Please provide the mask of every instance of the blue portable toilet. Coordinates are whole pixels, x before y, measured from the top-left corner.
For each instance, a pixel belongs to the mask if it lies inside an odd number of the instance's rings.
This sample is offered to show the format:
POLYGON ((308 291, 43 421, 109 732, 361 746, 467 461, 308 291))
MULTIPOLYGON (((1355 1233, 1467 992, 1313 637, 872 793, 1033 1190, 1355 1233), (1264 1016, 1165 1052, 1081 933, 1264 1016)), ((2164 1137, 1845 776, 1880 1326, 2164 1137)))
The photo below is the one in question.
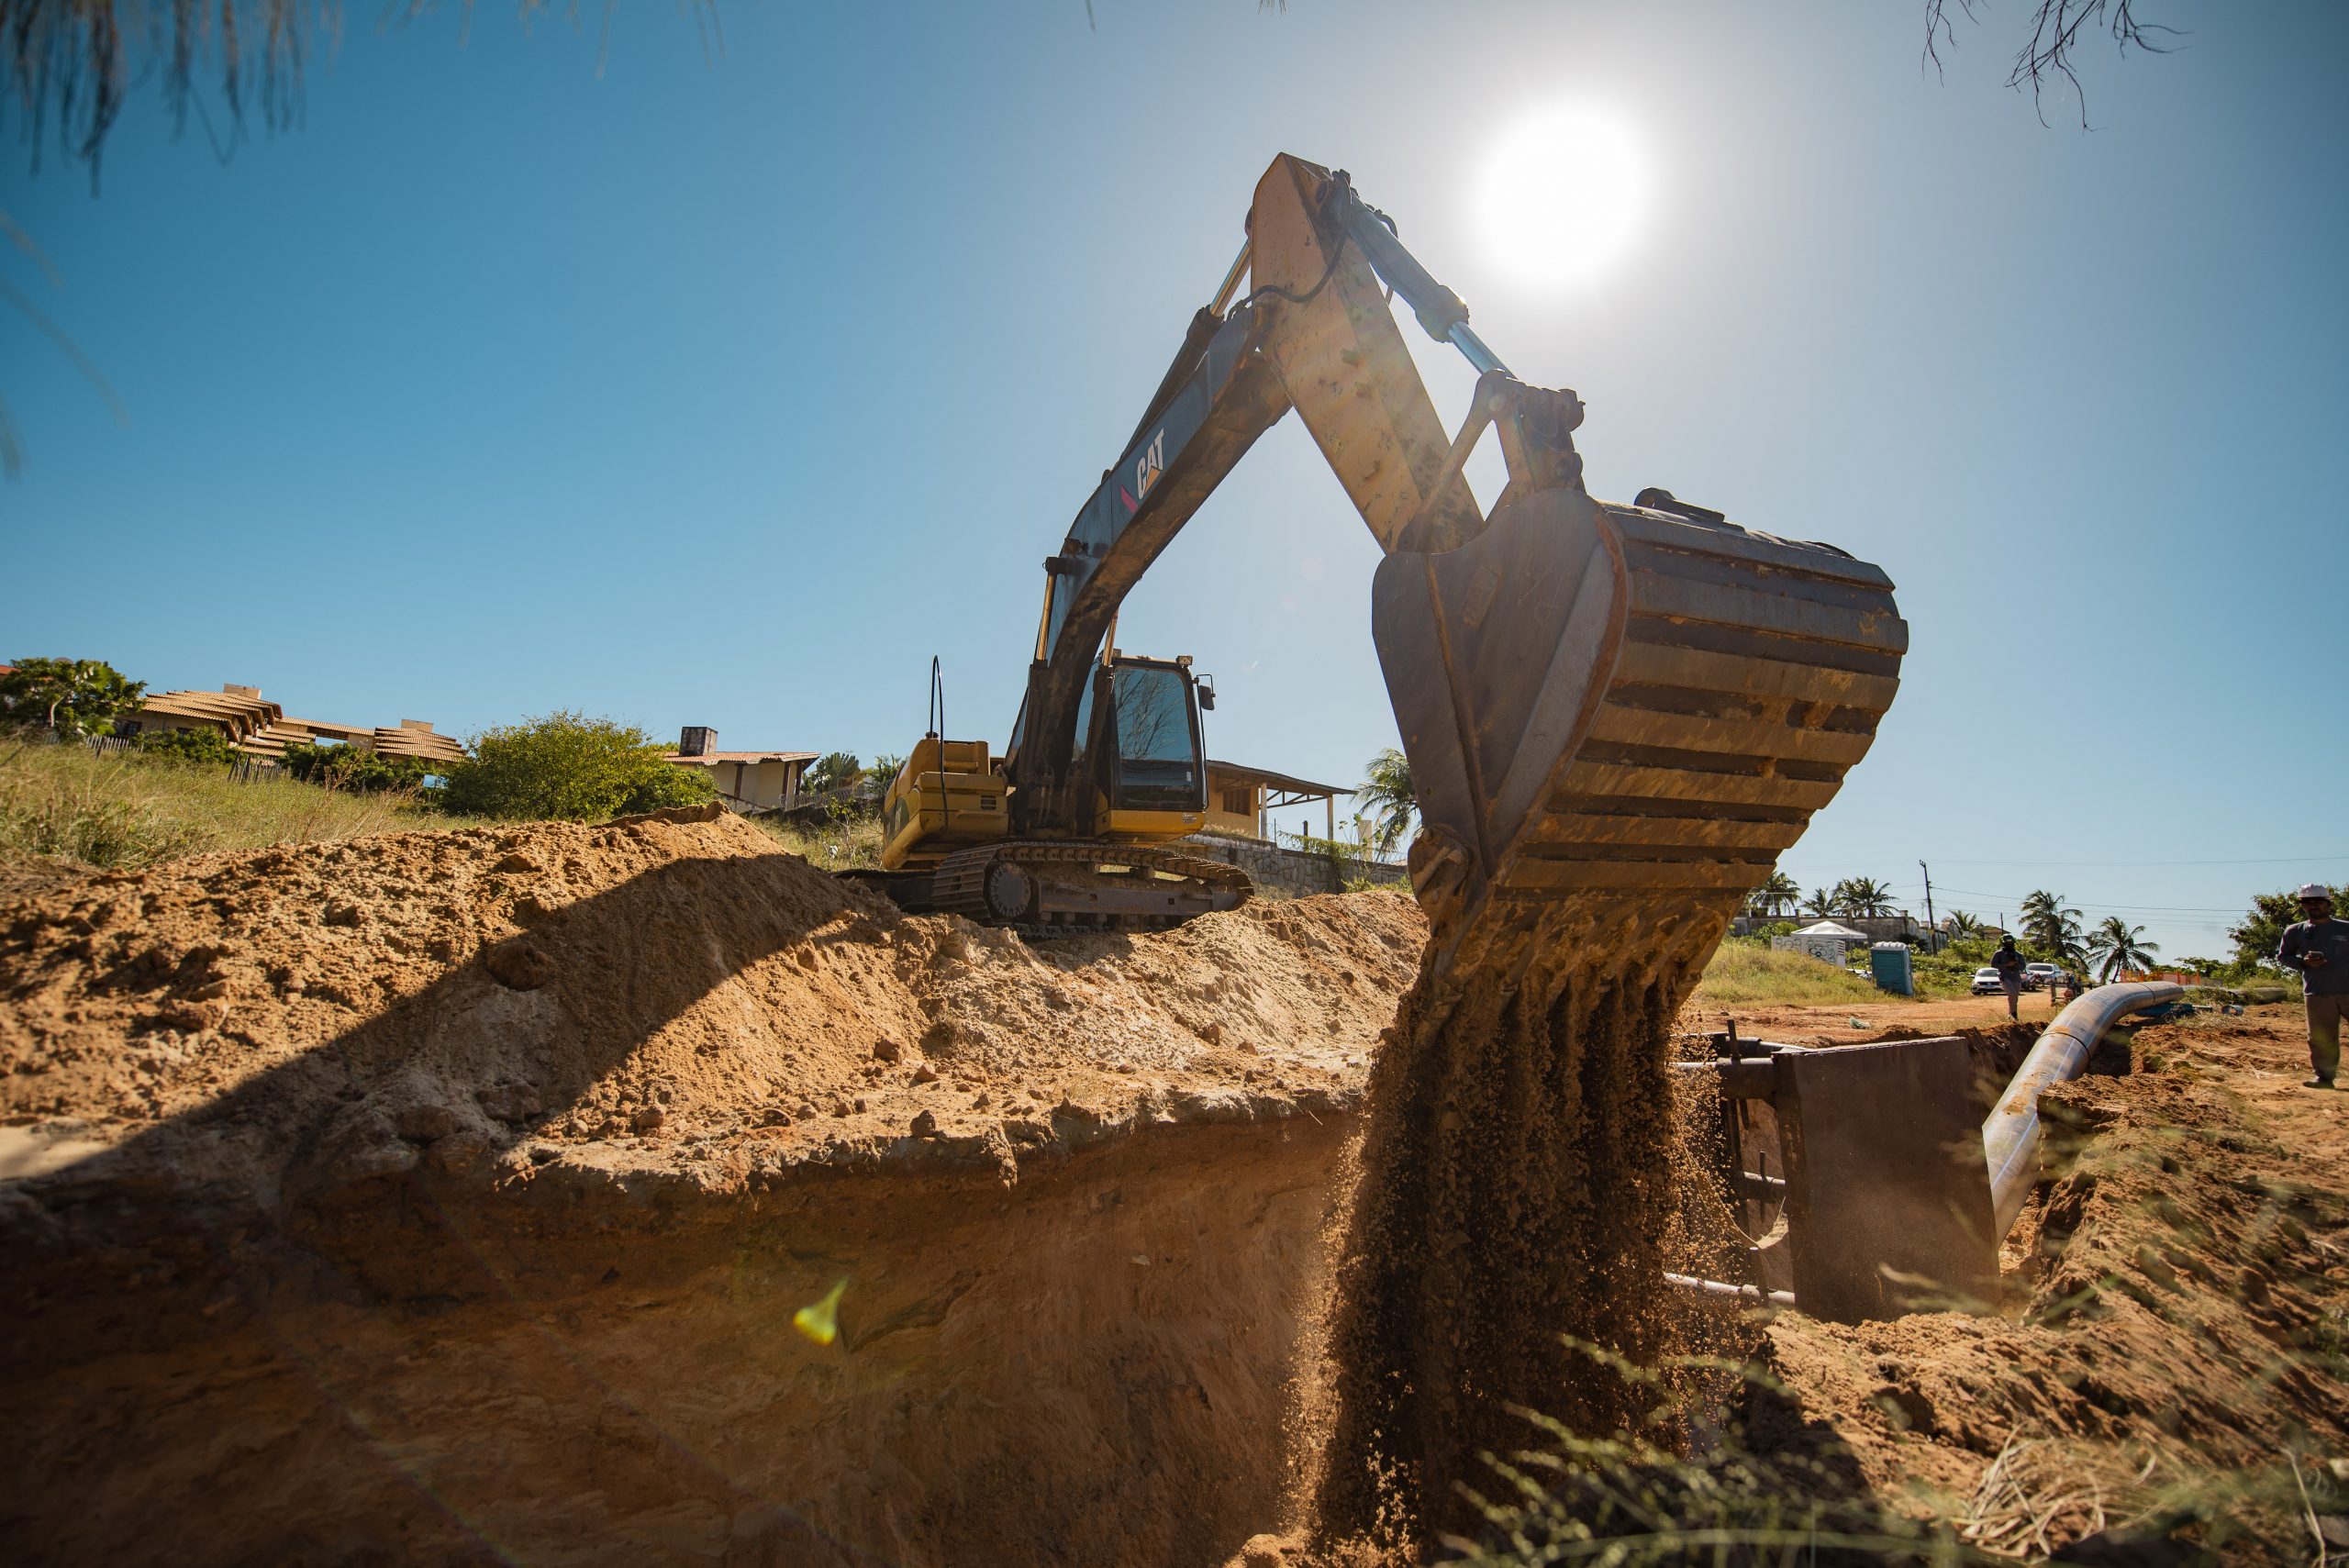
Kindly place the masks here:
POLYGON ((1877 988, 1905 996, 1914 995, 1909 946, 1902 942, 1882 941, 1872 944, 1870 958, 1872 977, 1877 988))

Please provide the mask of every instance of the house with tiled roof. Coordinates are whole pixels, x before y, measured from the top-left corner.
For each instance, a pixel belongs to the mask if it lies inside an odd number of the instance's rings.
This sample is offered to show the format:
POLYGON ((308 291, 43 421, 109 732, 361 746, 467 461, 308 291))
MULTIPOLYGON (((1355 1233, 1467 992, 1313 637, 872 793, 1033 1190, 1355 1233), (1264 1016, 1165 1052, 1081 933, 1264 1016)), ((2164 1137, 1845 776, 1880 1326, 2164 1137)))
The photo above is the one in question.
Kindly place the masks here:
POLYGON ((813 751, 772 750, 722 751, 716 747, 717 732, 707 726, 684 727, 677 750, 664 756, 674 765, 705 771, 723 802, 740 811, 788 809, 798 805, 802 777, 819 754, 813 751))

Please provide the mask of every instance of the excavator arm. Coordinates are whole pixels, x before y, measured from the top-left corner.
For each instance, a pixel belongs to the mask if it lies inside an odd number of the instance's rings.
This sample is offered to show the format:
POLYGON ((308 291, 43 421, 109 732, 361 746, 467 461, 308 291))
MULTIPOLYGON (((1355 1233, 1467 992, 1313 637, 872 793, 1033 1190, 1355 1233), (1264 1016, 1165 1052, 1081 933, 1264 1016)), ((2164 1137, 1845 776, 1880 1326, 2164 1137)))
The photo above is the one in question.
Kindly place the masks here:
POLYGON ((1086 675, 1124 596, 1260 436, 1295 406, 1375 538, 1389 550, 1415 518, 1426 541, 1441 548, 1473 537, 1484 521, 1448 457, 1450 444, 1388 306, 1380 279, 1406 296, 1433 337, 1457 342, 1481 370, 1498 364, 1467 328, 1467 309, 1403 250, 1378 212, 1361 200, 1346 177, 1284 155, 1261 180, 1250 215, 1248 242, 1212 304, 1199 312, 1121 455, 1078 513, 1059 552, 1046 561, 1047 595, 1021 726, 1009 755, 1026 825, 1073 820, 1086 784, 1067 772, 1086 675), (1236 303, 1230 299, 1243 272, 1252 273, 1253 292, 1236 303))
POLYGON ((1658 974, 1702 955, 1867 748, 1894 692, 1907 638, 1883 573, 1839 550, 1757 534, 1653 490, 1627 506, 1593 502, 1572 439, 1585 411, 1574 393, 1527 386, 1473 332, 1466 306, 1421 266, 1343 174, 1283 155, 1257 184, 1244 249, 1211 305, 1199 312, 1117 463, 1106 472, 1046 566, 1046 598, 1020 723, 1007 758, 1013 833, 1059 833, 1084 820, 1092 782, 1071 764, 1085 686, 1125 595, 1258 438, 1294 407, 1386 555, 1374 579, 1373 633, 1415 782, 1424 828, 1412 848, 1412 885, 1450 951, 1476 948, 1488 962, 1525 933, 1581 941, 1637 932, 1658 974), (1481 373, 1465 421, 1447 435, 1405 346, 1388 291, 1481 373), (1462 469, 1487 428, 1497 433, 1508 477, 1489 515, 1478 509, 1462 469))

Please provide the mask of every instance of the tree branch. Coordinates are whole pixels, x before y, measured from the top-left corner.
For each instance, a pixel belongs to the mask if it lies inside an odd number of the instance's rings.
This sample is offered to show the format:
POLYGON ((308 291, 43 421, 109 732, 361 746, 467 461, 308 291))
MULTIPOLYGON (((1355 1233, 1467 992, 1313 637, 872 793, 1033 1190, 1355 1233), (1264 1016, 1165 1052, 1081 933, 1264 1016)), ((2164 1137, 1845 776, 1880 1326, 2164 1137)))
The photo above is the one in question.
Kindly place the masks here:
MULTIPOLYGON (((2068 91, 2078 106, 2082 128, 2088 128, 2084 93, 2075 63, 2080 45, 2095 33, 2109 34, 2123 56, 2131 47, 2156 53, 2169 52, 2177 46, 2168 40, 2183 36, 2176 28, 2140 20, 2133 12, 2134 0, 2034 0, 2030 39, 2016 56, 2007 84, 2019 90, 2028 85, 2036 109, 2044 124, 2044 98, 2051 87, 2068 91)), ((1943 72, 1942 49, 1956 47, 1956 36, 1949 0, 1925 0, 1926 27, 1923 57, 1939 77, 1943 72)), ((1975 0, 1954 0, 1968 23, 1979 22, 1975 0)))

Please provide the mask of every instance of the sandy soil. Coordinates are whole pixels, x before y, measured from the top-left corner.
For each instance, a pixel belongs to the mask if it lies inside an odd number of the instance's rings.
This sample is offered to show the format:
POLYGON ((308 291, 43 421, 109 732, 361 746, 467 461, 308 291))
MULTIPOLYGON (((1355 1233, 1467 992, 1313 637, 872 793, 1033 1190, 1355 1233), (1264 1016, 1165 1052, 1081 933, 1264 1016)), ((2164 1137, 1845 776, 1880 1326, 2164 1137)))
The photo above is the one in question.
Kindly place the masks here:
MULTIPOLYGON (((1719 1030, 1726 1019, 1734 1019, 1742 1035, 1808 1045, 1842 1045, 1881 1037, 1895 1027, 1930 1035, 1994 1029, 2009 1022, 2004 997, 1968 997, 1942 1000, 1894 1000, 1833 1006, 1795 1006, 1755 1003, 1721 1004, 1706 997, 1701 988, 1681 1010, 1677 1027, 1689 1031, 1719 1030)), ((2052 1006, 2043 991, 2021 998, 2020 1021, 2037 1029, 2057 1015, 2067 998, 2058 997, 2052 1006)))
POLYGON ((1090 939, 1040 947, 955 919, 906 917, 875 895, 837 884, 734 817, 682 811, 610 825, 396 836, 184 862, 23 897, 0 909, 0 1113, 14 1129, 9 1171, 38 1169, 55 1139, 113 1146, 148 1129, 231 1143, 223 1124, 268 1128, 245 1154, 252 1179, 362 1180, 428 1163, 446 1169, 578 1157, 617 1168, 697 1169, 753 1150, 776 1164, 925 1157, 915 1140, 1015 1146, 1069 1140, 1083 1126, 1213 1110, 1197 1100, 1308 1104, 1357 1092, 1364 1059, 1418 957, 1419 920, 1400 894, 1260 905, 1158 937, 1090 939))
POLYGON ((2063 1152, 2009 1240, 2005 1308, 1997 1318, 1936 1314, 1850 1328, 1785 1315, 1768 1327, 1756 1351, 1791 1395, 1764 1423, 1789 1440, 1842 1445, 1862 1481, 1887 1497, 1913 1496, 1970 1524, 1980 1544, 2035 1555, 2108 1530, 2146 1555, 2081 1560, 2174 1561, 2139 1538, 2176 1532, 2231 1562, 2309 1562, 2317 1553, 2309 1516, 2349 1505, 2334 1469, 2349 1470, 2349 1098, 2299 1088, 2307 1062, 2298 1007, 2263 1006, 2237 1018, 2210 1013, 2136 1031, 2130 1071, 2091 1073, 2043 1101, 2052 1121, 2070 1124, 2063 1152), (2317 1507, 2303 1506, 2294 1462, 2315 1481, 2317 1507))
POLYGON ((1408 900, 1388 894, 1258 905, 1156 937, 1027 944, 952 918, 914 918, 820 873, 734 818, 681 813, 628 823, 395 837, 192 862, 36 891, 0 906, 0 1403, 25 1457, 0 1480, 0 1532, 16 1562, 1184 1562, 1229 1551, 1278 1507, 1288 1381, 1319 1296, 1327 1195, 1375 1040, 1414 969, 1421 929, 1408 900))
MULTIPOLYGON (((31 879, 0 899, 0 1406, 25 1457, 0 1482, 0 1534, 17 1562, 1219 1562, 1298 1503, 1330 1279, 1367 1065, 1414 975, 1422 928, 1408 899, 1386 893, 1258 905, 1160 936, 1030 945, 952 919, 912 918, 822 875, 740 823, 683 812, 618 824, 405 836, 186 862, 134 874, 31 879)), ((2240 1561, 2307 1562, 2310 1537, 2285 1503, 2295 1454, 2330 1509, 2326 1462, 2349 1458, 2349 1099, 2301 1092, 2298 1010, 2272 1007, 2141 1030, 2132 1072, 2066 1086, 2067 1154, 2011 1238, 2003 1312, 1842 1328, 1787 1316, 1734 1329, 1785 1390, 1744 1413, 1774 1442, 1830 1451, 1851 1486, 1964 1522, 1980 1543, 2029 1554, 2148 1518, 2240 1561)), ((1731 1010, 1746 1035, 1821 1043, 1965 1029, 1997 1061, 2020 1052, 1999 1000, 1731 1010)), ((1700 995, 1679 1027, 1720 1027, 1700 995)))

